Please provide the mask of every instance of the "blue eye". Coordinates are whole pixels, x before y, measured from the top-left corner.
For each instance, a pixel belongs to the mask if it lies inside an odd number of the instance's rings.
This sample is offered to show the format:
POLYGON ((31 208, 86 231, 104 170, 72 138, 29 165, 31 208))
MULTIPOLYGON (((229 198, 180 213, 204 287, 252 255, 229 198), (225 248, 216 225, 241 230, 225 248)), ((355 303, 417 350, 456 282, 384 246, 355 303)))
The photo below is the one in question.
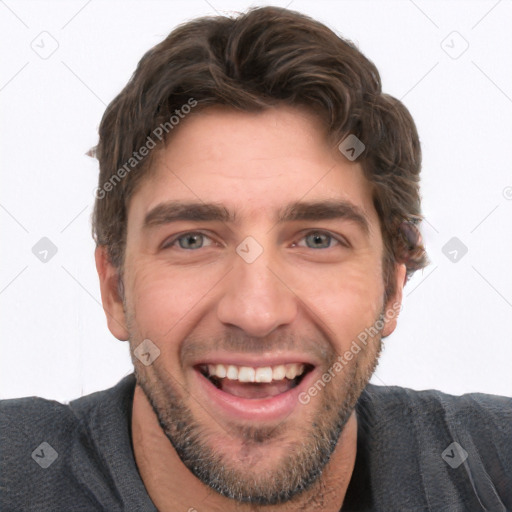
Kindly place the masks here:
POLYGON ((326 249, 331 247, 333 245, 340 243, 330 235, 322 232, 312 232, 304 237, 297 245, 301 246, 305 246, 309 248, 316 249, 326 249), (305 243, 301 243, 304 239, 305 243))
POLYGON ((187 233, 177 238, 171 245, 175 245, 176 241, 181 249, 190 250, 200 249, 206 246, 211 245, 211 240, 207 237, 201 233, 195 233, 187 233))

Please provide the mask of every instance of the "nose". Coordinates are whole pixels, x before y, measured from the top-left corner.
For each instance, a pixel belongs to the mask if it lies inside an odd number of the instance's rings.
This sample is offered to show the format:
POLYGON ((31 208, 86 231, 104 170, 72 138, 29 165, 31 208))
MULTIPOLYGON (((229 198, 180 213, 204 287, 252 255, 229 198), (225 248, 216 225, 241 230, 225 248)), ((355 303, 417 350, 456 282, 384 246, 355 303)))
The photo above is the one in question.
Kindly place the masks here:
POLYGON ((217 311, 218 318, 222 323, 242 329, 248 336, 259 337, 266 337, 279 327, 290 324, 296 317, 298 309, 297 298, 292 291, 282 270, 270 256, 266 250, 255 262, 248 263, 236 254, 233 270, 225 277, 228 279, 224 293, 218 304, 217 311))

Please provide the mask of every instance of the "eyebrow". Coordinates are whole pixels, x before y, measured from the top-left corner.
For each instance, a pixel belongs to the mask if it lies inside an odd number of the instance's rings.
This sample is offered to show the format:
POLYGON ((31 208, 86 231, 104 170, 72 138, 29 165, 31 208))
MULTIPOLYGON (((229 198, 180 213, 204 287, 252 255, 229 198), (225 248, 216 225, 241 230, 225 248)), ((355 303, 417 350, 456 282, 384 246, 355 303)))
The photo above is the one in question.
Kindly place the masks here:
POLYGON ((177 221, 210 221, 235 222, 235 217, 224 206, 213 203, 170 201, 169 202, 161 203, 156 206, 147 213, 144 220, 144 228, 161 225, 177 221))
MULTIPOLYGON (((351 202, 340 200, 330 200, 326 201, 306 202, 297 201, 288 205, 279 211, 277 218, 277 223, 282 223, 296 221, 307 221, 345 219, 356 223, 367 236, 370 231, 370 222, 362 209, 351 202)), ((145 229, 178 221, 189 221, 212 222, 217 221, 231 223, 236 222, 236 215, 220 204, 213 203, 170 201, 156 205, 146 214, 143 225, 145 229)))
POLYGON ((307 220, 309 221, 345 219, 356 223, 366 236, 370 234, 370 223, 368 217, 360 207, 350 202, 342 200, 327 200, 329 201, 309 202, 298 202, 292 203, 279 213, 278 220, 279 223, 294 221, 307 220))

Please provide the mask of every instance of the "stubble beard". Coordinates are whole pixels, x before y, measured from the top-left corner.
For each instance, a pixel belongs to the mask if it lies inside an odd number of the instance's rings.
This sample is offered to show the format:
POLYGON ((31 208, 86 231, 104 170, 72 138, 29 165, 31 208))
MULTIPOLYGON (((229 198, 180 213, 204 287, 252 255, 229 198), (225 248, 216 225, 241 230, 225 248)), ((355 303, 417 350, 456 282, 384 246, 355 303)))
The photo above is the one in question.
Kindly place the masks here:
MULTIPOLYGON (((160 426, 184 465, 201 481, 222 495, 242 503, 262 505, 272 505, 284 503, 312 488, 319 479, 335 448, 345 425, 352 413, 360 395, 368 383, 376 367, 381 350, 381 336, 377 335, 319 392, 318 401, 299 407, 317 407, 307 426, 300 426, 300 438, 293 440, 288 439, 290 431, 285 420, 278 426, 268 427, 231 425, 223 428, 222 434, 239 441, 241 445, 240 451, 233 458, 233 450, 226 454, 208 442, 213 436, 218 437, 218 432, 214 434, 211 428, 197 420, 187 403, 188 391, 169 373, 157 361, 147 368, 134 360, 133 350, 141 340, 141 336, 130 336, 130 343, 137 384, 142 388, 158 419, 160 426), (272 470, 254 471, 263 451, 267 458, 272 453, 265 449, 265 444, 281 442, 286 444, 285 455, 272 464, 272 470)), ((332 349, 324 368, 325 372, 334 365, 339 356, 332 349)), ((218 426, 218 422, 214 417, 208 423, 218 426)), ((189 402, 197 400, 190 396, 189 402)))

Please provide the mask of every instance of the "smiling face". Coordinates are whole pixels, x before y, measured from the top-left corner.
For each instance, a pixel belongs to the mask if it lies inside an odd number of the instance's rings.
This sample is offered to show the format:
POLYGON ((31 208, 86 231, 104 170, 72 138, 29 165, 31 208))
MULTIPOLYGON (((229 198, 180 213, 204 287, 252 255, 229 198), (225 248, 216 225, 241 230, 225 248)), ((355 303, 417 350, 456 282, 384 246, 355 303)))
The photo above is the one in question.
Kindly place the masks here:
MULTIPOLYGON (((385 304, 382 270, 383 246, 378 217, 372 203, 371 190, 359 164, 347 161, 336 148, 329 147, 319 120, 305 111, 282 106, 259 113, 243 113, 211 107, 184 120, 155 160, 151 175, 141 184, 129 203, 126 251, 124 269, 125 311, 120 303, 110 304, 109 328, 119 339, 129 338, 132 352, 147 338, 161 353, 148 367, 133 357, 137 379, 158 417, 161 426, 185 465, 203 482, 231 498, 265 504, 283 501, 307 488, 319 477, 359 396, 374 370, 380 348, 380 335, 372 339, 337 372, 332 367, 362 331, 374 325, 386 308, 399 299, 405 269, 396 267, 397 294, 385 304), (300 398, 330 370, 335 376, 305 403, 300 398)), ((388 336, 396 324, 388 320, 380 334, 388 336)))

